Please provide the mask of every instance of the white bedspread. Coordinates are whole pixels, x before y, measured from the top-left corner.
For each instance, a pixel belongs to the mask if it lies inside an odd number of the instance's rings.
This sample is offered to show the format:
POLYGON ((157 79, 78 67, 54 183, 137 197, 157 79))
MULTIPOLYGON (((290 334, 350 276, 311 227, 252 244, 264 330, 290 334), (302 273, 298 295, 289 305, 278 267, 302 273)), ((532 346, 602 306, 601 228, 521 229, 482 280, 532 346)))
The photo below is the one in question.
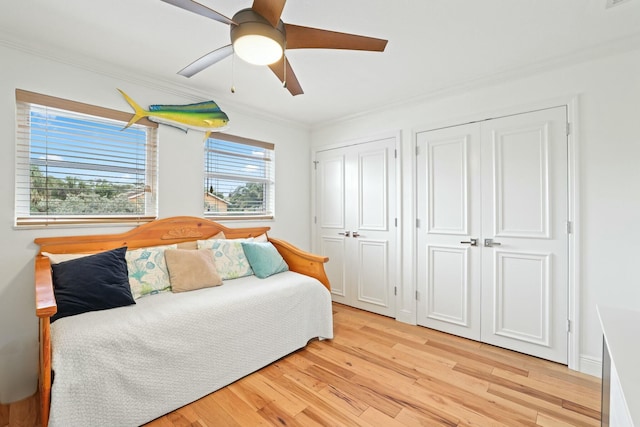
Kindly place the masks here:
POLYGON ((136 305, 64 318, 52 323, 53 368, 55 376, 52 388, 50 427, 96 426, 135 426, 147 422, 204 396, 304 346, 312 337, 333 338, 331 298, 326 288, 315 279, 292 272, 284 272, 262 280, 253 276, 226 281, 222 286, 177 294, 167 293, 140 298, 136 305))

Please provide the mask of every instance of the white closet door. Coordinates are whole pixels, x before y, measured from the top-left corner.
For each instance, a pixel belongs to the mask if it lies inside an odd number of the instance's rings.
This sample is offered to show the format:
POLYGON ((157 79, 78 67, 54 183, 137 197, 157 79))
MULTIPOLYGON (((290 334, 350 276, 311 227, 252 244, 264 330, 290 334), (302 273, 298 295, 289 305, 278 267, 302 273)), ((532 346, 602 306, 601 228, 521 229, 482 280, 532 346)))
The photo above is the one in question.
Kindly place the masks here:
POLYGON ((326 269, 332 288, 332 300, 387 316, 395 317, 395 302, 397 233, 394 223, 396 216, 396 181, 395 138, 387 138, 316 153, 316 250, 329 257, 326 269))
POLYGON ((479 127, 475 124, 467 124, 418 134, 418 209, 421 222, 418 232, 417 264, 418 268, 418 324, 475 340, 480 340, 480 283, 481 251, 478 245, 480 234, 480 210, 479 127))
POLYGON ((417 245, 418 324, 454 334, 567 364, 567 302, 568 280, 567 202, 567 161, 566 108, 559 107, 417 134, 417 245), (477 238, 477 247, 465 242, 472 241, 477 238))
POLYGON ((482 298, 482 341, 561 363, 567 364, 567 316, 568 246, 566 229, 567 219, 567 156, 566 111, 564 106, 482 122, 482 227, 483 231, 482 298), (484 244, 486 239, 492 239, 493 243, 484 244))
POLYGON ((346 189, 345 171, 346 155, 343 150, 329 150, 317 153, 315 162, 316 172, 316 208, 315 223, 316 243, 315 252, 329 257, 329 262, 325 264, 325 270, 331 285, 332 300, 348 305, 347 290, 348 285, 347 270, 347 257, 346 248, 350 234, 350 230, 347 234, 345 205, 346 189))

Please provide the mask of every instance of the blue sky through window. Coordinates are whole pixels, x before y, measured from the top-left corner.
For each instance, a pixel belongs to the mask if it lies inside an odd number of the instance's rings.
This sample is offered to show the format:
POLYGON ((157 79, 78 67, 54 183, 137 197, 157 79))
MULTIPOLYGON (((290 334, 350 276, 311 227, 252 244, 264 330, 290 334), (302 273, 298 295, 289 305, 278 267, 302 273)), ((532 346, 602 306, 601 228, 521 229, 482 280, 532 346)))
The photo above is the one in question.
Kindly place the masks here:
POLYGON ((42 172, 52 177, 63 179, 69 176, 85 181, 104 179, 115 184, 124 185, 144 181, 146 158, 146 132, 144 127, 131 127, 122 131, 123 123, 100 118, 84 118, 77 114, 33 108, 30 115, 31 133, 30 158, 32 164, 38 166, 42 172))

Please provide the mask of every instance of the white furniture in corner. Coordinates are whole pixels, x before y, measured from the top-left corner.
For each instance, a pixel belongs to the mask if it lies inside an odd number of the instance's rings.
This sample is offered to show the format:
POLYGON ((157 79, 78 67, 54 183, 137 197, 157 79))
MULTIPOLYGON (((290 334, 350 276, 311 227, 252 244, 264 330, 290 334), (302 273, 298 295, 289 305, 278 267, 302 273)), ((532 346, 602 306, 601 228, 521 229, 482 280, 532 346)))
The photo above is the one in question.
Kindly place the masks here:
POLYGON ((598 306, 598 312, 603 332, 602 391, 602 426, 621 427, 629 427, 640 426, 640 311, 635 311, 603 306, 598 306))

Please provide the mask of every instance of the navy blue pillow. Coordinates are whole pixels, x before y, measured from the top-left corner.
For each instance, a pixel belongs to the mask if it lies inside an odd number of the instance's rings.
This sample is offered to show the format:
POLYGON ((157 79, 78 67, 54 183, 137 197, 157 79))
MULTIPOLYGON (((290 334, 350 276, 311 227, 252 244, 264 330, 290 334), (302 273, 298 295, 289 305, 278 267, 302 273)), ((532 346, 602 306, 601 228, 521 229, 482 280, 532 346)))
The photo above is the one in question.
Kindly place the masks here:
POLYGON ((52 265, 54 290, 57 306, 57 313, 51 317, 51 322, 61 318, 87 312, 107 309, 135 304, 130 289, 127 266, 125 258, 127 247, 120 248, 52 265))

